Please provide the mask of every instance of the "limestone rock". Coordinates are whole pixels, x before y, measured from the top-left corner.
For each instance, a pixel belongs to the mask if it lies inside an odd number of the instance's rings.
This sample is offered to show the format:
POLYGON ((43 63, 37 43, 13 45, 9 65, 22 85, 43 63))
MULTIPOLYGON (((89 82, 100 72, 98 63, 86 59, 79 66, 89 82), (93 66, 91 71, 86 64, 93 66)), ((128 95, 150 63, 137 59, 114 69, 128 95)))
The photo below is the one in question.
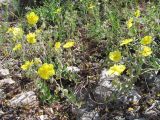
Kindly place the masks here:
POLYGON ((14 107, 30 106, 34 106, 38 104, 37 98, 34 92, 33 91, 29 91, 29 92, 22 93, 17 95, 9 101, 9 104, 14 107))
POLYGON ((99 119, 99 115, 98 112, 94 111, 90 111, 92 112, 85 112, 82 116, 80 120, 98 120, 99 119))
POLYGON ((72 72, 75 73, 80 71, 81 70, 77 67, 73 66, 69 66, 68 68, 67 66, 67 70, 72 72))
POLYGON ((3 90, 4 89, 0 89, 0 99, 1 99, 5 98, 5 94, 3 90))
POLYGON ((11 78, 6 78, 1 80, 0 81, 0 85, 7 84, 14 84, 16 82, 11 78))
POLYGON ((9 75, 9 70, 7 69, 0 69, 0 77, 4 77, 8 75, 9 75))

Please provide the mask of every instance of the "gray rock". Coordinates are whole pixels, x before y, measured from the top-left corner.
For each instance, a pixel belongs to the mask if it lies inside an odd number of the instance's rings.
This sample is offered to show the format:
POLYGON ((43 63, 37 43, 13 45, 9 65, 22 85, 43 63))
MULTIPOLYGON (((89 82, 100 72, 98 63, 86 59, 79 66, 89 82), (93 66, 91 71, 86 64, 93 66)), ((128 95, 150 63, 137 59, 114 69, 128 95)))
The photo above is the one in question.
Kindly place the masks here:
POLYGON ((147 120, 144 118, 139 118, 137 119, 133 119, 136 120, 147 120))
POLYGON ((5 98, 5 94, 3 90, 4 89, 0 89, 0 99, 1 99, 5 98))
POLYGON ((100 80, 97 87, 95 89, 95 93, 99 95, 103 96, 103 98, 109 97, 112 93, 114 91, 116 91, 116 89, 112 84, 112 80, 114 80, 115 76, 112 76, 108 75, 107 70, 105 69, 103 70, 102 71, 100 76, 100 80))
POLYGON ((73 66, 69 66, 68 68, 67 66, 67 70, 74 73, 79 72, 81 70, 77 67, 73 66))
POLYGON ((0 69, 2 69, 2 64, 0 60, 0 69))
POLYGON ((0 86, 2 86, 4 84, 14 84, 16 82, 11 78, 7 78, 0 80, 0 86))
POLYGON ((29 92, 22 93, 17 95, 13 98, 10 100, 9 99, 9 104, 14 107, 18 107, 19 105, 19 107, 26 106, 36 106, 38 103, 37 98, 34 92, 33 91, 29 91, 29 92))
POLYGON ((138 103, 141 98, 141 94, 140 96, 136 90, 132 90, 128 93, 129 94, 125 96, 124 101, 125 102, 127 103, 130 102, 138 103))
POLYGON ((0 118, 4 113, 1 109, 0 112, 0 118))
POLYGON ((4 77, 9 75, 9 70, 7 69, 0 69, 0 77, 4 77))
POLYGON ((41 120, 48 120, 48 118, 49 120, 48 115, 40 115, 39 118, 41 120))
POLYGON ((99 116, 98 112, 94 111, 90 111, 92 112, 85 112, 80 119, 81 120, 99 120, 99 116))

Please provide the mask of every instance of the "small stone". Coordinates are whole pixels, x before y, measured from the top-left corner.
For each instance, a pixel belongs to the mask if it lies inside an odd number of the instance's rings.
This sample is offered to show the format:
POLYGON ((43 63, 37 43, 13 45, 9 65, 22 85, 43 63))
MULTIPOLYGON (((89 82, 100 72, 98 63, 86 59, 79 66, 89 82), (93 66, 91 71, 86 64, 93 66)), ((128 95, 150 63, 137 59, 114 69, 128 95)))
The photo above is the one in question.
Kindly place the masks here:
POLYGON ((9 75, 9 70, 7 69, 0 69, 0 77, 4 77, 8 75, 9 75))
POLYGON ((132 102, 134 104, 138 104, 138 103, 141 98, 141 97, 136 90, 133 90, 129 92, 128 95, 125 96, 124 101, 125 102, 132 102))
POLYGON ((77 67, 73 66, 69 66, 68 68, 67 66, 67 70, 72 72, 75 73, 80 71, 81 70, 77 67))
POLYGON ((9 99, 9 104, 14 107, 30 106, 36 106, 38 103, 37 98, 34 92, 33 91, 29 91, 29 92, 22 93, 17 95, 13 98, 10 100, 9 99))
POLYGON ((47 115, 41 115, 39 116, 40 120, 48 120, 49 119, 47 115))
POLYGON ((3 90, 4 89, 0 89, 0 99, 1 99, 5 98, 5 94, 3 90))
POLYGON ((2 64, 0 60, 0 69, 2 69, 2 64))
POLYGON ((4 84, 14 84, 16 82, 11 78, 6 78, 1 80, 0 81, 0 86, 4 84))
POLYGON ((99 119, 99 115, 98 112, 94 111, 90 111, 92 112, 85 112, 82 116, 80 120, 98 120, 99 119))
POLYGON ((1 109, 0 111, 0 115, 1 117, 4 113, 1 109))

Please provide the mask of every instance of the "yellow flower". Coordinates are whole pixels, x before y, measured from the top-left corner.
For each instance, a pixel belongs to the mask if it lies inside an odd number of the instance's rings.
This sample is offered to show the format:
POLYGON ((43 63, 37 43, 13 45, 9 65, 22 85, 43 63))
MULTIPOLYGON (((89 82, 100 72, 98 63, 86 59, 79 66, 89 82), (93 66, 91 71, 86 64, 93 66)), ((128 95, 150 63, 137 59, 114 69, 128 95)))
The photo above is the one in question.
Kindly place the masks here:
POLYGON ((56 42, 54 47, 56 51, 60 49, 61 45, 61 43, 60 42, 56 42))
POLYGON ((111 75, 117 75, 117 76, 121 75, 122 72, 126 69, 125 65, 115 65, 109 68, 111 69, 108 70, 108 74, 111 75))
POLYGON ((39 35, 42 31, 42 29, 38 29, 35 31, 36 35, 39 35))
POLYGON ((75 44, 75 42, 71 41, 67 42, 67 43, 63 45, 63 48, 70 48, 74 46, 75 44))
POLYGON ((110 60, 114 61, 115 62, 119 62, 121 59, 122 58, 121 53, 120 51, 112 51, 114 52, 110 52, 109 55, 110 60))
POLYGON ((141 55, 145 57, 151 55, 152 53, 152 52, 151 48, 147 46, 143 46, 141 51, 140 52, 141 55))
POLYGON ((27 34, 27 39, 28 43, 32 44, 36 43, 36 34, 34 33, 31 33, 27 34))
POLYGON ((34 12, 30 12, 30 13, 26 15, 27 20, 30 25, 34 25, 38 22, 39 18, 39 16, 37 16, 34 12))
POLYGON ((41 78, 46 80, 50 78, 51 76, 55 75, 55 71, 53 65, 54 64, 50 64, 44 63, 38 70, 38 74, 41 78))
POLYGON ((29 62, 31 61, 26 61, 25 64, 24 63, 21 67, 22 70, 27 70, 33 65, 33 61, 29 62))
POLYGON ((34 64, 37 65, 41 64, 42 62, 40 58, 34 58, 34 64))
POLYGON ((16 45, 15 46, 13 49, 13 51, 21 50, 22 49, 22 45, 20 43, 16 45))
POLYGON ((140 10, 136 10, 134 14, 136 18, 137 16, 137 19, 140 15, 140 10))
POLYGON ((133 18, 130 18, 126 23, 126 24, 128 28, 132 27, 133 23, 133 18))
POLYGON ((142 45, 147 45, 151 43, 152 41, 152 36, 146 36, 143 38, 142 39, 140 42, 142 45))
POLYGON ((133 41, 133 39, 126 39, 122 41, 121 40, 120 46, 126 45, 133 41))
POLYGON ((14 27, 12 27, 8 29, 7 33, 12 33, 14 41, 16 39, 21 39, 23 36, 24 30, 23 32, 22 28, 14 27))
POLYGON ((9 33, 13 32, 13 27, 12 27, 8 28, 8 29, 6 33, 9 33))
POLYGON ((94 6, 91 2, 88 8, 91 9, 92 9, 96 6, 95 5, 94 6))
POLYGON ((60 8, 56 9, 57 10, 53 13, 59 14, 61 12, 61 8, 60 8))
POLYGON ((128 108, 129 113, 130 112, 135 110, 134 109, 130 107, 131 108, 128 108))

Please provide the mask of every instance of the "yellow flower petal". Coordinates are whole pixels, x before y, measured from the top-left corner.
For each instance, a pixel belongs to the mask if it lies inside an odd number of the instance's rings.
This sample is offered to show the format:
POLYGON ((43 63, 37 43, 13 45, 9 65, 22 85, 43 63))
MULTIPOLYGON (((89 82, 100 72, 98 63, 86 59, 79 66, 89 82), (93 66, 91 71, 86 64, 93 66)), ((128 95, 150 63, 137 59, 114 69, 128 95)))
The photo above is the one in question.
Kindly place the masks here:
POLYGON ((133 23, 133 18, 130 18, 126 23, 127 27, 130 28, 132 27, 133 23))
POLYGON ((111 69, 108 70, 108 74, 111 75, 117 75, 117 76, 121 75, 122 72, 126 69, 125 65, 115 65, 109 68, 111 69))
POLYGON ((121 53, 120 51, 112 51, 114 52, 110 52, 109 55, 109 59, 115 62, 119 62, 121 59, 122 58, 121 53))
POLYGON ((142 45, 146 45, 150 44, 153 40, 152 41, 152 36, 146 36, 143 38, 142 39, 140 42, 142 45))
POLYGON ((21 67, 22 70, 27 70, 33 65, 33 61, 29 62, 31 61, 26 61, 25 64, 24 63, 21 67))
POLYGON ((61 43, 60 42, 56 42, 54 47, 56 51, 60 49, 61 45, 61 43))
POLYGON ((27 34, 26 38, 27 36, 27 42, 31 44, 37 43, 36 42, 36 34, 34 33, 31 33, 27 34))
POLYGON ((67 42, 67 43, 63 45, 63 48, 70 48, 74 46, 75 44, 75 42, 71 41, 67 42))
POLYGON ((16 45, 15 46, 13 49, 13 51, 21 50, 22 49, 22 45, 20 43, 16 45))
POLYGON ((149 56, 153 53, 152 52, 151 48, 147 46, 144 46, 140 49, 142 49, 140 52, 141 55, 145 57, 149 56))
POLYGON ((133 39, 126 39, 120 42, 120 46, 126 45, 133 41, 133 39))
POLYGON ((134 14, 136 18, 137 16, 137 19, 140 15, 140 10, 136 10, 134 14))

